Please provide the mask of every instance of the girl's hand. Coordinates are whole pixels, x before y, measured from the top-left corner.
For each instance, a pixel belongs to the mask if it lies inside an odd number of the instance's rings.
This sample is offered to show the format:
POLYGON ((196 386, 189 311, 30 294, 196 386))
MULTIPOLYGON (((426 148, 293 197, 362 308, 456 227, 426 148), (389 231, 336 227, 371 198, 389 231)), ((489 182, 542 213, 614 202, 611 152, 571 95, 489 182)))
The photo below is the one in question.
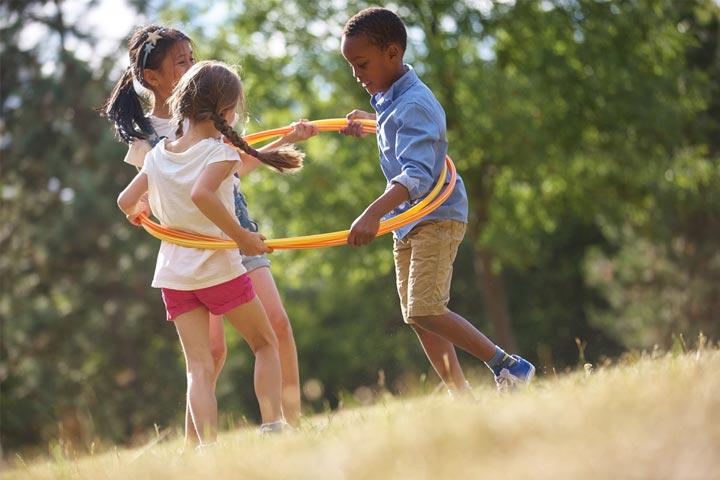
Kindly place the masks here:
POLYGON ((246 234, 235 240, 239 248, 241 254, 247 256, 253 256, 265 253, 272 253, 272 250, 263 242, 266 238, 265 236, 259 233, 252 232, 245 230, 246 234))
POLYGON ((133 210, 133 213, 126 215, 126 217, 130 223, 136 226, 141 226, 140 217, 143 213, 144 214, 149 217, 151 213, 149 205, 148 195, 147 192, 141 196, 133 210))
POLYGON ((362 123, 353 121, 360 119, 375 119, 377 115, 356 109, 347 114, 346 118, 348 121, 348 125, 339 131, 342 134, 348 136, 353 136, 362 138, 368 135, 364 132, 362 123))
POLYGON ((292 131, 285 135, 283 138, 284 143, 292 144, 311 138, 319 133, 318 127, 306 119, 302 119, 289 125, 292 127, 292 131))

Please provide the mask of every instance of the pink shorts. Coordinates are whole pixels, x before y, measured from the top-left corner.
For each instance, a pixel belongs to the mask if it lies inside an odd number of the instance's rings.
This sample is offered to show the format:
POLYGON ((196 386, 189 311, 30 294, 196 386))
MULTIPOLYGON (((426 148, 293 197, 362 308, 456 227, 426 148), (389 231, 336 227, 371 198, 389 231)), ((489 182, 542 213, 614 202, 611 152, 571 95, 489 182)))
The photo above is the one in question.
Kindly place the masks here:
POLYGON ((220 284, 205 288, 187 291, 162 288, 161 290, 167 313, 167 320, 171 321, 180 315, 200 307, 205 307, 210 313, 219 316, 239 306, 249 302, 256 296, 250 277, 245 273, 236 278, 220 284))

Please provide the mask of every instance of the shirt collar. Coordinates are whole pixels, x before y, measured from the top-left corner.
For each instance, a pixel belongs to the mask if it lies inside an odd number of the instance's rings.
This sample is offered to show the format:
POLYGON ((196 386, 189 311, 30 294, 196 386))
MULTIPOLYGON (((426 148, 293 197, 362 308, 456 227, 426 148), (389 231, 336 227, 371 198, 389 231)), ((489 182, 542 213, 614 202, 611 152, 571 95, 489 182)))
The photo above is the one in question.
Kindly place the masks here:
POLYGON ((407 71, 384 92, 375 93, 371 98, 371 105, 379 112, 383 111, 389 107, 395 99, 396 99, 416 83, 419 79, 412 66, 408 64, 404 64, 407 71))

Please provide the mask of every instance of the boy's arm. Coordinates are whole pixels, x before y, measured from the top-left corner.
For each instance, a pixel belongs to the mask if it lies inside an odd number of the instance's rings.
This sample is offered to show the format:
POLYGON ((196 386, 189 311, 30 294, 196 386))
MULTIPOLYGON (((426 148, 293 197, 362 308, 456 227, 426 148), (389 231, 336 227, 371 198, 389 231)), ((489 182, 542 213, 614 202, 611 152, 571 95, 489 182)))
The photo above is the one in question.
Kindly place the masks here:
POLYGON ((432 117, 428 110, 416 104, 409 104, 396 119, 398 126, 395 138, 395 156, 401 167, 401 173, 388 181, 402 184, 407 188, 411 201, 421 198, 432 189, 442 168, 442 163, 438 164, 436 149, 440 148, 439 144, 441 134, 436 119, 432 117))
POLYGON ((348 120, 348 125, 339 131, 342 134, 347 136, 364 137, 368 134, 364 132, 362 123, 353 121, 359 119, 369 119, 376 120, 376 114, 356 109, 346 115, 346 119, 348 120))
POLYGON ((143 172, 139 172, 127 187, 122 191, 118 197, 117 202, 118 207, 125 213, 128 220, 135 225, 140 225, 139 221, 137 217, 142 213, 149 214, 150 210, 147 201, 146 195, 148 188, 148 180, 147 175, 143 172))
POLYGON ((219 161, 208 165, 193 186, 191 193, 191 198, 193 202, 204 215, 216 225, 236 243, 244 255, 256 255, 272 252, 262 241, 266 238, 261 234, 248 231, 241 226, 235 217, 229 213, 216 193, 220 185, 236 166, 237 161, 219 161))
POLYGON ((401 173, 390 180, 392 186, 372 204, 353 223, 348 241, 352 245, 358 246, 370 243, 375 237, 379 228, 379 222, 382 217, 406 201, 418 199, 430 191, 435 181, 436 160, 435 145, 439 140, 439 134, 436 122, 430 115, 428 111, 419 105, 411 104, 397 117, 398 127, 396 134, 395 155, 401 166, 401 173))
POLYGON ((348 238, 348 244, 354 246, 361 246, 371 243, 377 235, 379 228, 381 218, 385 215, 405 202, 410 198, 409 193, 406 187, 399 183, 392 183, 391 187, 389 188, 368 207, 352 224, 348 238))

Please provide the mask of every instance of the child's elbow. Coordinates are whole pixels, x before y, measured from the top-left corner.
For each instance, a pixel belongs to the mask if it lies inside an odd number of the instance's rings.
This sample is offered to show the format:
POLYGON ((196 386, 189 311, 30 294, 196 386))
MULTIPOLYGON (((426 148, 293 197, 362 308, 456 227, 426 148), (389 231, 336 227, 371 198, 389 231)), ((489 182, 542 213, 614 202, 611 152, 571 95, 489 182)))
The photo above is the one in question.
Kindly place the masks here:
POLYGON ((190 197, 193 203, 197 206, 204 203, 208 196, 208 191, 202 188, 195 187, 191 191, 190 197))
POLYGON ((117 205, 120 210, 124 212, 128 211, 132 206, 133 205, 130 205, 124 191, 118 196, 117 201, 117 205))

